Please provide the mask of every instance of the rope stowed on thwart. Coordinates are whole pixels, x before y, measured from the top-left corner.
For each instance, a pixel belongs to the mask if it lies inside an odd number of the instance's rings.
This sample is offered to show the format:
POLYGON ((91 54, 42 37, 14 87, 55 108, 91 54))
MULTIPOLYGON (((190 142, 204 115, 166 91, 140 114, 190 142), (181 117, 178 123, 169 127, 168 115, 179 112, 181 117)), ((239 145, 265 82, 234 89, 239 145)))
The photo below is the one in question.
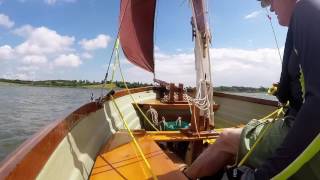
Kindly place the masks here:
POLYGON ((148 169, 154 180, 157 180, 157 178, 153 172, 150 165, 142 151, 142 150, 134 136, 131 130, 130 129, 128 124, 124 118, 124 116, 120 110, 116 102, 115 101, 113 96, 111 95, 110 97, 120 116, 120 119, 124 122, 122 123, 126 126, 125 127, 129 133, 129 134, 131 137, 133 141, 135 146, 142 158, 148 169))
POLYGON ((152 107, 151 105, 147 111, 146 110, 146 115, 150 114, 151 116, 151 120, 153 124, 154 122, 154 125, 159 126, 158 115, 157 111, 153 108, 152 107))

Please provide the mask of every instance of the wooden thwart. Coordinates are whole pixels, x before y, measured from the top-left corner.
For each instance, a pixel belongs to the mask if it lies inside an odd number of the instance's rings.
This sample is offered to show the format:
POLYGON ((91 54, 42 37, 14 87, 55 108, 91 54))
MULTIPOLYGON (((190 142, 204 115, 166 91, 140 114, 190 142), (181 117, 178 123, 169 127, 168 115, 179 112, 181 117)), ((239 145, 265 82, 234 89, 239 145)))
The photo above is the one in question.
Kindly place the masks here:
POLYGON ((159 142, 168 142, 187 141, 201 141, 207 139, 216 139, 218 136, 222 131, 222 129, 218 129, 214 131, 217 133, 206 134, 202 136, 198 137, 199 136, 188 136, 187 134, 183 133, 180 131, 147 131, 145 135, 146 136, 152 138, 154 141, 159 142))
MULTIPOLYGON (((120 139, 116 137, 113 137, 106 145, 102 150, 98 156, 96 160, 92 171, 89 179, 95 180, 110 179, 152 179, 152 177, 144 163, 142 159, 138 154, 132 142, 121 144, 118 142, 112 142, 120 139)), ((173 180, 186 179, 184 175, 180 172, 178 168, 160 148, 150 137, 139 137, 138 140, 143 152, 151 166, 153 173, 160 179, 171 179, 173 180)), ((115 134, 114 136, 120 136, 123 142, 129 141, 123 136, 124 132, 120 132, 115 134)))
MULTIPOLYGON (((223 130, 224 129, 215 129, 214 133, 207 133, 207 135, 204 135, 200 137, 196 136, 189 136, 184 133, 180 131, 152 131, 138 130, 134 130, 132 131, 135 137, 142 138, 142 137, 152 139, 153 141, 160 142, 167 142, 188 141, 200 141, 208 139, 216 139, 223 130)), ((104 152, 109 151, 117 147, 126 143, 130 142, 131 140, 128 134, 125 130, 120 130, 114 135, 110 139, 106 144, 103 149, 101 153, 104 152)))
MULTIPOLYGON (((190 108, 190 106, 187 101, 177 101, 173 103, 163 103, 158 100, 148 100, 137 104, 144 109, 149 109, 150 107, 150 106, 157 110, 189 110, 190 108)), ((219 109, 219 105, 218 104, 214 104, 213 103, 212 108, 214 112, 218 110, 219 109)))

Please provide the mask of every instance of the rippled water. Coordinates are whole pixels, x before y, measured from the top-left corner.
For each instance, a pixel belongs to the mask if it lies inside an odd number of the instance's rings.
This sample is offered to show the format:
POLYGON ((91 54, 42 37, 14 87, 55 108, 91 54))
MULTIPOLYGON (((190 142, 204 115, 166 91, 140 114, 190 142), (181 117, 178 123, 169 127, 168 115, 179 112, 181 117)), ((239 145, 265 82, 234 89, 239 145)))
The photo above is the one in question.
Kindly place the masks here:
MULTIPOLYGON (((101 94, 100 90, 94 89, 58 88, 39 87, 21 86, 9 85, 0 83, 0 162, 7 155, 15 149, 25 140, 42 128, 54 120, 65 117, 69 113, 86 103, 90 101, 91 94, 92 92, 96 98, 101 94)), ((274 100, 274 97, 261 93, 235 93, 241 95, 269 99, 274 100)))
POLYGON ((91 94, 92 92, 96 98, 100 95, 101 91, 96 89, 87 89, 65 88, 32 87, 28 86, 19 86, 3 84, 0 84, 0 162, 7 155, 15 149, 25 140, 36 132, 56 119, 62 118, 80 106, 90 101, 91 94))

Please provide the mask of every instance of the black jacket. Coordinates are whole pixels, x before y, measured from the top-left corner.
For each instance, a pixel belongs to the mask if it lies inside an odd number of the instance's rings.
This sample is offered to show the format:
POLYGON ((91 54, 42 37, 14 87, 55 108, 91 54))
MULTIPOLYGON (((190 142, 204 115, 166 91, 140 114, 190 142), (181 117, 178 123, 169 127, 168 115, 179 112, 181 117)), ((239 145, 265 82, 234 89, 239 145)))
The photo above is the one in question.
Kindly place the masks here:
POLYGON ((258 168, 255 174, 255 179, 269 179, 276 175, 289 165, 307 147, 320 131, 320 0, 300 0, 296 5, 287 34, 282 70, 279 86, 279 91, 277 95, 280 102, 284 103, 289 100, 291 110, 296 117, 294 124, 284 141, 272 156, 262 166, 258 168), (303 76, 304 82, 304 87, 301 86, 300 80, 303 76))

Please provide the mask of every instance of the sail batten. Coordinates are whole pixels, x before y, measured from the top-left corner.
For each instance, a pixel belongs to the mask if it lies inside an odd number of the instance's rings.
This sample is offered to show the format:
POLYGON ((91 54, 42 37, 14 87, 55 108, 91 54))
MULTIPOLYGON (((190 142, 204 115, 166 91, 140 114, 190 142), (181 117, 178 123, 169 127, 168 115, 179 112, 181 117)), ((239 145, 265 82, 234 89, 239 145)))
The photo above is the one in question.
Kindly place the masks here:
POLYGON ((121 45, 124 53, 128 60, 137 66, 142 68, 150 72, 154 72, 154 41, 153 37, 154 33, 154 20, 155 14, 156 0, 121 0, 121 4, 120 13, 121 23, 119 33, 121 45))

